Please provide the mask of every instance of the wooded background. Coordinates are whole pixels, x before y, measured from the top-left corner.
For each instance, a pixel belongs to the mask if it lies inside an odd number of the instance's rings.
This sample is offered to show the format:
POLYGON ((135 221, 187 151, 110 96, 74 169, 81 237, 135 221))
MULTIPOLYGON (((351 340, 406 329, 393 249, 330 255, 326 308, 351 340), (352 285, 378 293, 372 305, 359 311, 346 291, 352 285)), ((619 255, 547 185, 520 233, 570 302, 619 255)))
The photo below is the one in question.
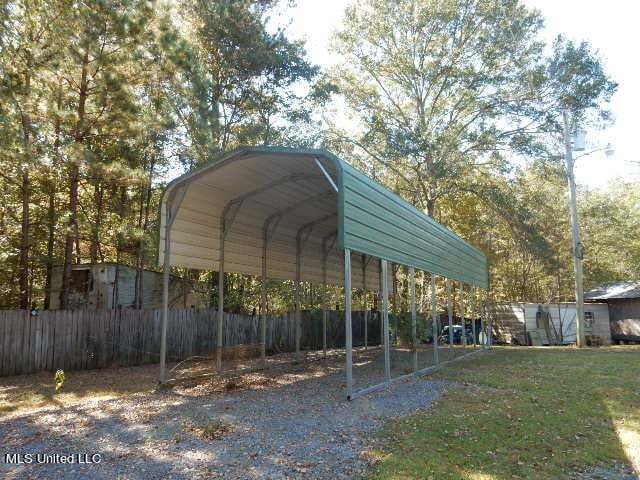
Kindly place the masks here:
MULTIPOLYGON (((195 0, 156 2, 134 0, 7 0, 0 2, 0 308, 49 308, 52 266, 67 265, 61 304, 65 305, 72 263, 116 261, 138 268, 157 269, 158 199, 166 181, 237 145, 277 145, 328 148, 488 253, 494 299, 528 301, 572 300, 573 284, 569 220, 559 121, 563 108, 571 111, 576 127, 598 129, 612 120, 605 106, 616 89, 591 45, 559 38, 547 46, 541 39, 543 18, 516 0, 363 0, 348 8, 332 43, 339 64, 327 69, 308 61, 303 42, 287 37, 287 3, 274 0, 195 0)), ((640 278, 639 186, 622 179, 602 189, 579 189, 586 287, 605 281, 640 278)), ((251 313, 259 303, 258 280, 230 273, 225 276, 227 311, 251 313)), ((292 302, 290 282, 271 282, 270 311, 290 310, 292 302)), ((176 274, 212 284, 212 307, 215 299, 216 273, 176 269, 176 274)), ((399 303, 406 295, 406 277, 400 269, 396 288, 399 303)), ((315 287, 306 286, 311 301, 315 287)))

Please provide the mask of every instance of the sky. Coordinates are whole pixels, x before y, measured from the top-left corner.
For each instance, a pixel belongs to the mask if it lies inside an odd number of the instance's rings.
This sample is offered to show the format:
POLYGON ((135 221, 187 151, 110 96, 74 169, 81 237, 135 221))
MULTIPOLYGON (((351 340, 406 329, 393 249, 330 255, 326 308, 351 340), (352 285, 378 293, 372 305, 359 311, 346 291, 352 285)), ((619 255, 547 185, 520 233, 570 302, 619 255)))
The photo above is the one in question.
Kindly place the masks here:
MULTIPOLYGON (((525 4, 540 11, 545 19, 547 39, 551 39, 560 33, 575 41, 586 40, 598 51, 607 72, 619 85, 610 107, 616 122, 604 131, 587 131, 587 151, 599 148, 611 143, 615 152, 612 157, 606 157, 604 152, 597 152, 578 159, 576 163, 576 178, 579 183, 589 188, 601 187, 618 178, 640 180, 640 155, 636 147, 635 136, 639 134, 636 116, 640 107, 640 67, 637 60, 640 56, 636 33, 637 21, 640 16, 640 3, 635 0, 610 0, 606 2, 589 0, 525 0, 525 4)), ((335 63, 337 59, 328 49, 332 32, 340 26, 344 7, 350 2, 343 0, 297 0, 297 6, 288 12, 291 22, 287 30, 289 38, 306 39, 309 56, 312 62, 325 67, 335 63)))

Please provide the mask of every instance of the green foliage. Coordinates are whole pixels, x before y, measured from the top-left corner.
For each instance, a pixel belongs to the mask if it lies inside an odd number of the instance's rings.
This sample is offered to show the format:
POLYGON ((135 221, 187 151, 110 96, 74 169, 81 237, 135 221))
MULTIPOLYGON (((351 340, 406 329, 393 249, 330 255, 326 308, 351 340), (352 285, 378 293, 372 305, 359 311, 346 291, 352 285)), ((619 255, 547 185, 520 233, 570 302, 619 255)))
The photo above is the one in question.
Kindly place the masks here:
MULTIPOLYGON (((116 261, 142 268, 156 268, 157 209, 164 180, 209 158, 213 152, 241 143, 302 143, 312 141, 311 108, 322 97, 323 88, 310 85, 319 70, 305 59, 304 44, 288 40, 283 29, 266 28, 276 1, 192 1, 172 4, 133 0, 72 2, 65 0, 3 2, 0 7, 0 238, 0 307, 28 307, 33 302, 49 306, 52 268, 63 263, 116 261)), ((194 279, 200 275, 183 269, 182 274, 194 279)))
POLYGON ((609 119, 609 112, 601 108, 601 105, 609 101, 617 88, 617 84, 609 78, 604 69, 600 60, 588 43, 583 41, 578 45, 559 35, 553 43, 553 55, 548 63, 545 87, 552 91, 552 98, 556 99, 558 107, 567 108, 571 111, 573 118, 579 121, 584 121, 585 114, 592 110, 605 120, 609 119))
POLYGON ((206 440, 215 440, 221 438, 232 430, 231 426, 225 423, 220 418, 203 418, 195 421, 193 425, 186 430, 193 431, 206 440))
POLYGON ((353 153, 361 158, 367 169, 433 215, 438 201, 461 190, 473 190, 474 180, 506 168, 508 164, 499 152, 516 134, 525 132, 527 122, 520 121, 536 97, 538 62, 544 46, 535 38, 541 26, 541 18, 516 1, 399 1, 369 0, 346 10, 344 27, 336 34, 335 48, 345 59, 333 74, 333 79, 359 123, 362 133, 352 139, 347 133, 333 132, 344 143, 356 145, 353 153))
POLYGON ((564 172, 551 162, 541 161, 557 152, 562 109, 571 109, 574 126, 609 117, 604 107, 617 87, 603 69, 601 61, 586 42, 576 45, 560 36, 552 45, 550 57, 544 57, 545 45, 539 37, 543 18, 518 1, 430 0, 387 2, 383 0, 366 0, 346 10, 344 25, 335 35, 334 48, 345 58, 330 75, 358 126, 346 132, 331 124, 328 144, 376 179, 483 249, 489 256, 495 300, 549 301, 555 298, 570 299, 571 273, 564 172), (530 166, 516 169, 513 155, 527 156, 530 166))
POLYGON ((592 287, 606 281, 625 280, 640 278, 640 183, 620 180, 609 184, 606 188, 581 191, 579 197, 580 215, 585 248, 585 257, 584 264, 587 287, 592 287))
POLYGON ((60 390, 63 386, 66 380, 65 374, 64 371, 59 369, 55 373, 54 379, 55 381, 55 390, 56 392, 60 390))
MULTIPOLYGON (((413 341, 411 314, 409 313, 402 313, 395 315, 390 315, 390 327, 395 327, 397 324, 397 330, 396 334, 400 343, 404 345, 411 345, 413 341)), ((432 336, 432 323, 430 319, 428 321, 422 315, 418 315, 416 323, 417 338, 420 340, 426 340, 428 336, 432 336)))
POLYGON ((228 149, 240 144, 270 144, 293 140, 290 136, 296 123, 310 123, 309 107, 304 98, 294 93, 295 88, 312 81, 318 72, 318 67, 311 65, 305 58, 306 53, 302 43, 290 41, 281 27, 272 33, 266 26, 270 11, 277 5, 275 1, 210 1, 192 0, 181 5, 181 13, 189 32, 187 49, 189 61, 183 64, 185 71, 184 82, 180 87, 184 93, 175 103, 193 140, 190 152, 197 162, 206 161, 213 152, 228 149))
MULTIPOLYGON (((156 268, 158 204, 164 181, 210 158, 213 153, 242 144, 322 145, 333 150, 488 253, 495 299, 546 301, 571 298, 572 269, 563 170, 545 158, 557 148, 558 114, 567 107, 578 125, 609 120, 605 106, 616 88, 589 44, 556 39, 548 59, 539 36, 543 18, 516 0, 365 0, 346 10, 344 24, 335 36, 335 48, 343 59, 330 73, 308 62, 303 42, 290 40, 275 18, 282 6, 277 0, 191 0, 174 4, 132 0, 71 2, 66 0, 0 2, 0 307, 49 306, 53 266, 66 263, 116 261, 142 268, 156 268), (318 133, 317 113, 335 96, 342 96, 354 121, 346 131, 331 123, 324 136, 318 133), (513 154, 528 156, 528 167, 515 168, 513 154)), ((636 185, 599 191, 581 192, 580 205, 586 251, 585 272, 587 284, 640 276, 636 185)), ((259 303, 259 280, 241 275, 225 275, 227 310, 252 313, 259 303)), ((292 309, 291 282, 269 282, 270 312, 292 309)), ((176 269, 186 279, 209 282, 215 305, 216 273, 176 269)), ((320 308, 318 286, 304 285, 304 306, 320 308)), ((407 289, 401 285, 397 311, 406 310, 407 289)), ((332 308, 343 299, 338 288, 330 290, 332 308)))

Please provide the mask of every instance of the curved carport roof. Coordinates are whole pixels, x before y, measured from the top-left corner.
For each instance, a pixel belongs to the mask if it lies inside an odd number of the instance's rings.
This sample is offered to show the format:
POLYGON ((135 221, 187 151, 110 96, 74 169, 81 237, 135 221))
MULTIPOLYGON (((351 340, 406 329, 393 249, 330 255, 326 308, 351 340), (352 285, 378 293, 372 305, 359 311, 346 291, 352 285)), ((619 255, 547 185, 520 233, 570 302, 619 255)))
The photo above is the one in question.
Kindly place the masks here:
MULTIPOLYGON (((271 278, 295 280, 297 260, 300 251, 299 279, 319 283, 323 281, 323 259, 325 254, 327 283, 343 285, 344 248, 365 255, 354 255, 352 266, 352 287, 362 287, 363 260, 368 265, 372 256, 409 266, 482 288, 488 287, 487 262, 484 253, 399 197, 334 155, 324 150, 264 147, 241 147, 170 182, 162 196, 159 261, 164 263, 166 225, 170 226, 169 263, 175 266, 220 270, 221 240, 224 236, 224 271, 257 275, 262 275, 262 262, 267 244, 267 276, 271 278)), ((367 270, 367 287, 377 289, 380 277, 367 270)), ((378 270, 378 262, 371 262, 373 272, 378 270)))

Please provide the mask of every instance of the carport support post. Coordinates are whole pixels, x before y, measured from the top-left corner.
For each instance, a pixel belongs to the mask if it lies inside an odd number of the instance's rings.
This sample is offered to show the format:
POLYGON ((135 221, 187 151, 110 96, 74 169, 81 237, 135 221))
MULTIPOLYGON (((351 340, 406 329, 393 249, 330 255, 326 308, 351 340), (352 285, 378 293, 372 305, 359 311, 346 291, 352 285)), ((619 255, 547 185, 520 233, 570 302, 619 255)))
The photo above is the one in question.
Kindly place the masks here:
POLYGON ((345 316, 345 341, 346 363, 346 375, 347 399, 350 400, 353 392, 352 365, 352 321, 351 314, 352 302, 351 279, 351 251, 348 249, 344 249, 344 274, 345 316))
POLYGON ((466 336, 466 322, 465 317, 464 294, 464 289, 463 284, 464 283, 460 282, 460 313, 462 328, 462 336, 461 340, 463 349, 463 355, 466 354, 467 341, 466 336))
POLYGON ((362 260, 363 294, 363 306, 364 328, 364 349, 367 350, 368 346, 368 312, 367 295, 366 274, 367 258, 365 254, 362 254, 362 260))
POLYGON ((480 348, 485 350, 487 341, 486 320, 486 305, 483 300, 480 307, 481 323, 480 328, 482 336, 480 348))
POLYGON ((327 355, 327 318, 328 314, 327 301, 327 253, 325 245, 323 243, 322 262, 322 331, 323 351, 323 355, 326 359, 327 355))
POLYGON ((399 269, 399 265, 391 262, 392 282, 392 298, 393 296, 392 312, 394 316, 393 344, 396 345, 398 342, 398 318, 399 314, 398 303, 399 303, 398 296, 398 286, 397 279, 396 275, 399 269))
POLYGON ((453 312, 452 286, 451 279, 446 278, 447 301, 448 323, 448 331, 449 343, 448 347, 449 351, 449 359, 450 359, 453 346, 453 326, 452 322, 453 312))
POLYGON ((382 260, 378 258, 378 288, 377 292, 378 298, 378 310, 377 312, 379 321, 380 329, 380 346, 384 346, 384 324, 383 317, 384 317, 382 305, 382 285, 383 281, 382 268, 382 260))
POLYGON ((477 349, 476 348, 476 317, 477 295, 477 287, 474 286, 472 290, 471 299, 471 311, 472 323, 473 345, 473 350, 477 349))
POLYGON ((323 355, 325 359, 327 356, 327 337, 328 315, 328 300, 327 277, 327 263, 329 252, 333 247, 333 243, 330 248, 328 244, 329 240, 333 237, 335 243, 335 236, 338 234, 334 233, 322 239, 322 291, 323 313, 322 317, 323 325, 323 355))
POLYGON ((301 272, 301 240, 300 235, 297 235, 296 244, 296 268, 295 291, 295 347, 296 359, 300 362, 300 351, 301 329, 301 309, 300 300, 301 296, 300 294, 301 272))
POLYGON ((488 324, 487 327, 487 343, 488 349, 492 347, 493 338, 492 333, 492 315, 488 310, 487 312, 487 318, 486 323, 488 324))
POLYGON ((383 338, 382 337, 384 352, 384 365, 385 377, 388 381, 391 379, 390 364, 389 330, 388 305, 388 264, 386 260, 381 260, 381 268, 382 312, 383 338))
POLYGON ((167 339, 168 309, 169 288, 170 270, 170 234, 171 228, 169 216, 169 204, 165 207, 167 210, 167 217, 165 221, 165 243, 164 252, 163 275, 163 299, 162 320, 161 337, 160 360, 160 383, 164 383, 166 380, 166 361, 167 339))
POLYGON ((263 364, 266 363, 266 334, 267 312, 267 291, 266 287, 267 277, 267 236, 266 231, 263 234, 261 277, 261 300, 260 304, 261 324, 261 357, 263 364))
POLYGON ((220 245, 219 249, 220 253, 218 279, 218 312, 217 337, 216 360, 216 367, 218 371, 222 371, 222 351, 223 343, 224 321, 224 253, 225 223, 223 214, 220 224, 220 245))
POLYGON ((431 273, 431 312, 432 322, 433 340, 432 342, 434 350, 434 365, 439 365, 439 360, 438 337, 439 333, 437 309, 436 290, 436 275, 431 273))
POLYGON ((412 338, 413 360, 413 370, 418 371, 418 350, 417 327, 417 320, 415 286, 415 271, 413 267, 409 267, 409 290, 410 300, 411 318, 412 338))

